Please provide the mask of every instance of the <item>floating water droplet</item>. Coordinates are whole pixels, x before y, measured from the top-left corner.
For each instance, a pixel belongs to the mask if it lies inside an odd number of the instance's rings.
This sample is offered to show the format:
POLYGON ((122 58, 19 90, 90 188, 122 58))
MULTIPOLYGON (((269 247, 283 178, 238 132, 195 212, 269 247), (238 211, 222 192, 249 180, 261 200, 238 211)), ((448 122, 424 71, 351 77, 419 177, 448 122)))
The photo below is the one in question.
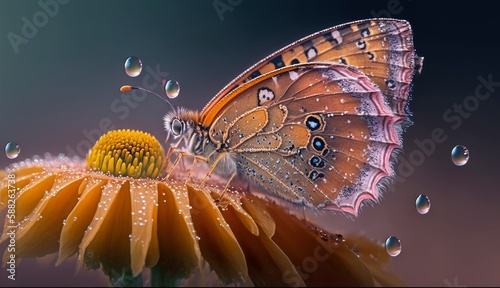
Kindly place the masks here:
POLYGON ((172 99, 177 97, 179 95, 180 91, 180 86, 178 82, 174 80, 170 80, 168 81, 167 81, 164 88, 167 96, 172 99))
POLYGON ((124 67, 125 67, 125 71, 129 77, 136 77, 141 74, 142 68, 142 63, 140 59, 134 56, 132 56, 126 59, 124 67))
POLYGON ((17 158, 20 152, 20 148, 18 144, 14 142, 8 142, 5 147, 5 151, 7 158, 12 159, 13 159, 17 158))
POLYGON ((417 197, 416 202, 416 208, 419 214, 427 214, 430 208, 431 204, 430 199, 425 195, 421 194, 417 197))
POLYGON ((385 247, 387 252, 390 256, 394 257, 399 255, 401 251, 401 244, 400 240, 396 237, 395 236, 391 236, 387 238, 385 242, 385 247))
POLYGON ((469 151, 466 147, 461 145, 458 145, 454 147, 451 153, 451 158, 453 162, 456 166, 462 166, 466 164, 468 162, 469 158, 469 151))

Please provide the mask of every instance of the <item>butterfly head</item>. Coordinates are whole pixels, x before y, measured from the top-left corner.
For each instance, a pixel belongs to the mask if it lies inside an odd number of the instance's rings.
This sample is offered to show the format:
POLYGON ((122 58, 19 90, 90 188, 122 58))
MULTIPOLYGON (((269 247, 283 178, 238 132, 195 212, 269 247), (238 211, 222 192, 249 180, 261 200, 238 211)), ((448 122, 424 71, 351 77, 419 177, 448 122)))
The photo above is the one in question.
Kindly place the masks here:
POLYGON ((203 138, 203 134, 200 128, 199 121, 199 113, 196 111, 188 110, 184 108, 180 107, 175 110, 168 112, 164 117, 164 126, 166 130, 167 134, 167 142, 170 137, 174 139, 178 139, 178 141, 184 141, 185 146, 192 152, 196 151, 198 146, 200 146, 203 138))
POLYGON ((180 107, 175 110, 168 112, 164 117, 164 126, 166 130, 168 135, 174 137, 174 139, 178 138, 182 136, 187 136, 192 133, 198 122, 199 114, 197 111, 188 110, 182 107, 180 107))

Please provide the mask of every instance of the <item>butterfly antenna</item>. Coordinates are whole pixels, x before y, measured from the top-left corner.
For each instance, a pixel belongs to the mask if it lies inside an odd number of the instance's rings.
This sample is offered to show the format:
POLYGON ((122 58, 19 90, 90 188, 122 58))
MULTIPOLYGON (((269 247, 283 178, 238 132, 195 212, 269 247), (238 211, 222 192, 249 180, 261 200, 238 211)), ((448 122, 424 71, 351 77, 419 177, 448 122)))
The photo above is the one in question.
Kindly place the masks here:
POLYGON ((155 95, 167 103, 174 112, 175 110, 174 106, 172 103, 168 98, 165 98, 154 92, 150 90, 140 87, 133 86, 129 85, 125 85, 120 88, 120 92, 126 92, 135 89, 144 91, 152 94, 155 95))

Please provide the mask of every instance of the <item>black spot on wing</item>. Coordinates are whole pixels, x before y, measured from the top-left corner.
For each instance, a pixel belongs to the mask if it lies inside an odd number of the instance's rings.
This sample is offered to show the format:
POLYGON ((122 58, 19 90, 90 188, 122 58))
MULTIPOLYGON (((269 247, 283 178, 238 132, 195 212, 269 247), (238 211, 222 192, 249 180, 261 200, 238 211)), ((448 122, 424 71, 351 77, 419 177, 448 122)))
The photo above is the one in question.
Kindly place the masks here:
POLYGON ((366 37, 370 35, 371 34, 369 29, 365 28, 367 29, 362 29, 361 31, 361 35, 362 37, 366 37))
POLYGON ((312 41, 313 40, 309 40, 301 44, 303 48, 304 51, 308 51, 310 49, 314 47, 314 45, 312 41))
POLYGON ((329 32, 323 35, 323 37, 324 37, 326 41, 328 41, 334 45, 340 44, 339 43, 337 39, 336 39, 332 36, 332 32, 329 32))
POLYGON ((358 40, 356 43, 356 46, 360 49, 362 50, 366 48, 366 42, 362 40, 358 40))
POLYGON ((395 90, 396 86, 396 84, 394 80, 389 80, 391 79, 385 81, 387 86, 390 90, 395 90))
POLYGON ((318 178, 323 178, 325 177, 324 173, 319 172, 315 170, 313 170, 309 173, 308 178, 313 181, 314 181, 318 178))
POLYGON ((360 23, 357 25, 358 29, 361 29, 366 28, 370 26, 370 22, 363 22, 365 23, 360 23))
POLYGON ((343 27, 338 30, 341 35, 343 36, 352 32, 353 32, 353 31, 350 25, 346 25, 348 26, 343 27))
POLYGON ((258 71, 254 71, 248 78, 248 80, 251 80, 261 75, 260 71, 256 70, 258 71))
POLYGON ((286 66, 285 65, 284 61, 283 63, 282 55, 280 55, 276 57, 269 62, 273 63, 276 69, 286 66))
POLYGON ((315 155, 316 156, 312 156, 309 160, 310 165, 317 168, 321 168, 320 169, 325 167, 325 162, 319 157, 315 155))
POLYGON ((318 130, 323 129, 324 123, 324 122, 320 115, 314 114, 307 117, 306 116, 305 123, 306 127, 311 131, 315 131, 318 130))
POLYGON ((312 138, 311 144, 313 149, 318 152, 321 153, 325 150, 326 150, 327 145, 325 141, 322 137, 318 136, 314 136, 316 137, 312 138))

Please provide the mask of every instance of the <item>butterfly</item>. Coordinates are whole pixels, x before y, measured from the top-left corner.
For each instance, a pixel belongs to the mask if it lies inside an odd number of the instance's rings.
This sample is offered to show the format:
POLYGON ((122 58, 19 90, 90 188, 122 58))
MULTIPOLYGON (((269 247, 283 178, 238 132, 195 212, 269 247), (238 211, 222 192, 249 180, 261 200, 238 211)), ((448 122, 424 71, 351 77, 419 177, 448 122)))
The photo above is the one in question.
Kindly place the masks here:
POLYGON ((206 162, 210 168, 209 172, 229 176, 229 182, 237 175, 258 186, 268 193, 296 204, 319 208, 332 209, 357 215, 364 199, 377 200, 382 186, 394 175, 393 164, 396 154, 402 148, 402 133, 411 123, 408 105, 413 76, 422 70, 423 58, 415 54, 411 26, 407 21, 392 19, 367 19, 339 25, 310 35, 275 52, 248 69, 223 88, 200 112, 178 108, 164 115, 164 124, 168 135, 178 140, 178 157, 191 156, 197 161, 206 162))

